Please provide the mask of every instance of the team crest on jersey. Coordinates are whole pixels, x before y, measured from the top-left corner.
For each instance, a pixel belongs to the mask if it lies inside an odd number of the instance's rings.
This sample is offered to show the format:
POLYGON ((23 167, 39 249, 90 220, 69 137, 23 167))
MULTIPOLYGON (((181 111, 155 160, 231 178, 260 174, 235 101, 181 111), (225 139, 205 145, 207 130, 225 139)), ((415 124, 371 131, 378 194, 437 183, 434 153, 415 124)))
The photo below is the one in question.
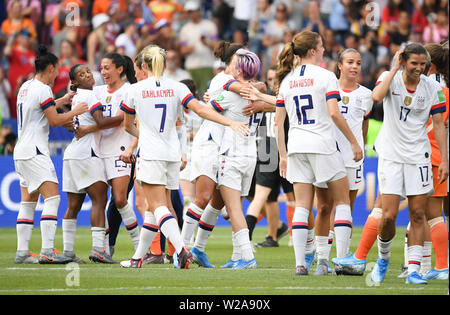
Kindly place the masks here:
POLYGON ((423 96, 418 96, 417 99, 417 107, 419 108, 423 108, 425 105, 425 97, 423 96))
POLYGON ((404 104, 407 106, 411 105, 412 101, 412 97, 408 96, 406 96, 404 100, 404 104))
POLYGON ((108 96, 106 99, 106 103, 110 103, 111 99, 112 101, 112 96, 108 96))
POLYGON ((349 97, 347 96, 342 96, 342 100, 343 104, 347 105, 349 102, 349 97))

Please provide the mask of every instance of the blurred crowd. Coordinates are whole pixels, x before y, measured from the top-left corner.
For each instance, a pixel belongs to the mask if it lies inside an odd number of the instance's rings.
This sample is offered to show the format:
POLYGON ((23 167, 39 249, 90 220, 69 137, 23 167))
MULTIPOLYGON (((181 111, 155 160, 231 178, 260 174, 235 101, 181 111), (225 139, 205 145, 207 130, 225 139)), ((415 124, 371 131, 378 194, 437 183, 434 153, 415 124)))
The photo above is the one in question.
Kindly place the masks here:
POLYGON ((392 57, 402 44, 410 41, 426 43, 439 42, 448 37, 448 0, 322 0, 318 1, 298 0, 89 0, 0 0, 0 119, 16 118, 16 94, 21 84, 33 76, 35 51, 39 42, 47 45, 60 59, 60 73, 52 88, 56 98, 65 94, 69 84, 69 69, 77 63, 87 63, 96 74, 96 84, 102 84, 102 78, 99 72, 99 62, 104 54, 114 51, 133 57, 144 47, 149 44, 159 45, 168 51, 166 75, 179 80, 191 78, 195 81, 200 93, 204 92, 211 77, 224 66, 213 55, 214 46, 220 40, 224 40, 244 43, 253 51, 258 54, 263 62, 260 79, 265 80, 264 75, 271 66, 277 63, 277 58, 284 44, 291 41, 294 34, 303 29, 308 29, 320 33, 325 41, 326 55, 322 66, 331 70, 335 70, 338 53, 344 48, 352 47, 360 51, 362 56, 362 76, 359 82, 372 90, 377 75, 388 68, 392 57))

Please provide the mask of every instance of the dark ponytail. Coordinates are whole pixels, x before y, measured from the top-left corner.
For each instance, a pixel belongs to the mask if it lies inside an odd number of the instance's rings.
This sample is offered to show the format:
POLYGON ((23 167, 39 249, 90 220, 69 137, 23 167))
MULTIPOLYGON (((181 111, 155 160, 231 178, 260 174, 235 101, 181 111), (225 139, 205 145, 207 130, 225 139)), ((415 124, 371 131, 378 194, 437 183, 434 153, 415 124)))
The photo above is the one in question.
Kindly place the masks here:
POLYGON ((115 68, 123 67, 123 71, 120 75, 125 75, 128 81, 128 82, 132 84, 137 82, 134 69, 134 64, 130 57, 116 53, 108 53, 108 54, 103 57, 112 61, 112 63, 117 67, 115 68))
POLYGON ((232 57, 236 52, 239 49, 244 47, 242 44, 226 42, 227 41, 220 41, 215 47, 214 52, 214 56, 219 59, 227 65, 231 62, 232 57))
POLYGON ((37 56, 35 60, 35 67, 36 73, 40 73, 45 71, 48 66, 51 65, 56 66, 59 62, 57 57, 52 53, 48 51, 47 47, 43 45, 39 45, 37 53, 37 56))

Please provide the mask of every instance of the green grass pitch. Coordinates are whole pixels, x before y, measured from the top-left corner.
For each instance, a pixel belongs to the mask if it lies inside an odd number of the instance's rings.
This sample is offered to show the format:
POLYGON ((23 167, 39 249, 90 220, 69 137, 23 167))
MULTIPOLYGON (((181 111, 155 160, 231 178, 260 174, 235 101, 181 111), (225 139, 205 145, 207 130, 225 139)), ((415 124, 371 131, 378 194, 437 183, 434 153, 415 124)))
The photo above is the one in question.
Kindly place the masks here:
MULTIPOLYGON (((313 264, 309 276, 295 276, 294 248, 288 246, 288 237, 281 239, 279 248, 258 248, 255 254, 258 264, 258 270, 245 270, 203 269, 192 263, 190 270, 175 270, 172 265, 145 265, 139 270, 122 269, 118 264, 114 265, 95 264, 88 261, 88 256, 91 246, 91 234, 89 228, 78 228, 75 249, 76 254, 89 262, 67 270, 65 265, 17 265, 13 263, 16 249, 16 232, 14 228, 0 229, 0 295, 129 295, 138 294, 163 295, 341 295, 448 295, 449 281, 431 280, 426 286, 406 285, 404 279, 397 278, 403 262, 403 242, 405 230, 398 227, 392 250, 392 257, 385 281, 379 286, 371 286, 368 270, 363 276, 312 276, 315 268, 313 264)), ((216 227, 208 243, 207 250, 211 263, 218 267, 227 261, 231 254, 231 227, 216 227)), ((125 229, 121 228, 117 242, 116 251, 113 258, 117 261, 126 260, 133 254, 132 242, 125 229)), ((40 229, 35 227, 30 245, 32 252, 39 253, 40 248, 40 229)), ((355 250, 359 242, 362 228, 354 228, 351 250, 355 250)), ((257 227, 254 233, 254 241, 262 241, 267 231, 266 227, 257 227)), ((55 246, 62 251, 62 229, 58 228, 55 240, 55 246)), ((368 257, 368 263, 375 261, 377 256, 376 243, 368 257)), ((330 256, 334 258, 335 250, 334 245, 330 256)))

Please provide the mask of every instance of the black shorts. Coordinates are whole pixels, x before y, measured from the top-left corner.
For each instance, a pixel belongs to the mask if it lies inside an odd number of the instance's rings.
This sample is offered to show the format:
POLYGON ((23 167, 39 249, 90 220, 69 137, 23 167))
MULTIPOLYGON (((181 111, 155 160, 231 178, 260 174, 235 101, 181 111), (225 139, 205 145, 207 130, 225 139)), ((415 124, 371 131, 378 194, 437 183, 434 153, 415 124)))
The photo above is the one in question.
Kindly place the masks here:
POLYGON ((268 198, 268 201, 277 201, 280 193, 280 185, 283 189, 283 193, 288 193, 293 192, 293 185, 288 181, 284 178, 280 177, 279 168, 277 167, 275 171, 269 172, 265 171, 261 171, 261 166, 264 166, 264 164, 257 163, 255 170, 255 184, 266 187, 271 188, 271 191, 268 198))

